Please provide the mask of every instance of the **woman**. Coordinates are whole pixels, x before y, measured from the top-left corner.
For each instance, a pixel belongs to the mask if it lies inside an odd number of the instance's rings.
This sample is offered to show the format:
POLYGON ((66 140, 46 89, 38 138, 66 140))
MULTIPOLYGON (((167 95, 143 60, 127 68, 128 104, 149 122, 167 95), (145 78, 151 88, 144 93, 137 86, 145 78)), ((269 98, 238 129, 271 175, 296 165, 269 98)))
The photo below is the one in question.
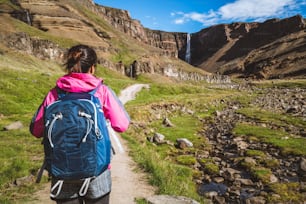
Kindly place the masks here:
MULTIPOLYGON (((103 111, 105 116, 109 121, 113 129, 118 132, 123 132, 128 128, 129 122, 129 117, 121 103, 111 89, 102 83, 102 80, 94 76, 97 60, 96 52, 88 46, 84 45, 77 45, 69 48, 67 55, 66 67, 68 74, 65 75, 59 78, 56 83, 56 87, 50 90, 33 118, 30 126, 30 130, 33 135, 39 138, 44 136, 44 109, 50 104, 58 99, 58 89, 65 92, 89 92, 97 88, 95 95, 100 101, 103 107, 103 111)), ((111 189, 111 184, 110 167, 102 173, 90 182, 88 190, 85 196, 79 196, 78 194, 81 184, 79 183, 64 183, 61 192, 54 199, 59 204, 65 204, 84 203, 93 204, 97 203, 102 204, 109 204, 109 196, 111 189)), ((52 184, 56 183, 56 179, 52 177, 52 184)))

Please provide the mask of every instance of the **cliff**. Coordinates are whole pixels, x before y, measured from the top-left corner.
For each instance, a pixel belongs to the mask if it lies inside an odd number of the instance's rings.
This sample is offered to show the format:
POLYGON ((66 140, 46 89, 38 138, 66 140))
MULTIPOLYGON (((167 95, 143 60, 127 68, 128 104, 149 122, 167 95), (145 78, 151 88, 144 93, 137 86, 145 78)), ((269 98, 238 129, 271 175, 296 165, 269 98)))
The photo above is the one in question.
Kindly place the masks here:
MULTIPOLYGON (((11 49, 19 50, 42 59, 61 61, 66 49, 74 44, 81 43, 87 44, 95 48, 98 54, 99 64, 105 67, 116 70, 123 74, 136 76, 142 73, 158 74, 182 80, 206 80, 206 76, 211 74, 210 73, 197 69, 190 65, 179 60, 174 53, 169 52, 169 46, 177 46, 172 43, 164 42, 159 43, 160 47, 150 46, 150 40, 146 38, 148 30, 142 27, 139 21, 131 19, 127 11, 110 8, 96 5, 90 0, 65 0, 61 1, 51 0, 21 0, 7 1, 0 3, 1 14, 0 15, 2 27, 0 34, 1 44, 11 49), (169 69, 174 73, 181 73, 174 75, 168 74, 169 69), (138 67, 132 66, 136 60, 138 67)), ((168 38, 161 34, 157 37, 168 38)))
MULTIPOLYGON (((132 19, 128 11, 97 5, 91 0, 65 0, 61 1, 51 0, 16 0, 11 3, 1 3, 2 16, 7 13, 35 28, 55 37, 72 40, 73 42, 86 43, 98 49, 99 60, 102 65, 119 71, 123 73, 132 67, 137 74, 145 72, 167 75, 170 66, 173 73, 178 73, 183 71, 187 73, 198 73, 202 75, 209 75, 209 73, 219 73, 235 77, 250 77, 259 79, 263 78, 267 79, 287 77, 306 77, 305 59, 306 53, 305 49, 306 45, 305 21, 302 16, 297 15, 286 19, 272 19, 262 23, 242 23, 222 24, 209 27, 198 32, 190 34, 190 64, 184 62, 186 54, 187 42, 187 33, 177 33, 152 30, 143 27, 138 20, 132 19), (132 65, 135 60, 142 69, 137 70, 132 65)), ((3 30, 0 35, 4 39, 17 39, 13 37, 6 37, 3 30)), ((14 48, 15 43, 4 42, 14 48)), ((17 31, 14 31, 12 35, 16 35, 17 31)), ((58 46, 63 50, 64 46, 58 46)))
MULTIPOLYGON (((242 23, 222 24, 206 28, 196 33, 191 33, 191 54, 190 63, 195 66, 209 72, 218 73, 239 77, 265 78, 302 77, 306 77, 306 69, 304 65, 306 61, 305 44, 305 21, 302 16, 297 15, 286 19, 271 19, 261 23, 242 23)), ((185 60, 187 43, 187 33, 173 33, 143 28, 139 21, 132 19, 127 11, 99 6, 107 17, 106 20, 119 30, 142 42, 155 47, 163 49, 165 55, 185 60)))
POLYGON ((306 44, 305 21, 300 15, 285 19, 273 19, 260 23, 235 23, 227 25, 226 24, 210 27, 192 35, 191 42, 192 51, 191 60, 192 64, 205 70, 213 72, 218 72, 225 74, 234 75, 240 77, 267 78, 298 77, 306 77, 306 67, 304 66, 306 62, 306 44))

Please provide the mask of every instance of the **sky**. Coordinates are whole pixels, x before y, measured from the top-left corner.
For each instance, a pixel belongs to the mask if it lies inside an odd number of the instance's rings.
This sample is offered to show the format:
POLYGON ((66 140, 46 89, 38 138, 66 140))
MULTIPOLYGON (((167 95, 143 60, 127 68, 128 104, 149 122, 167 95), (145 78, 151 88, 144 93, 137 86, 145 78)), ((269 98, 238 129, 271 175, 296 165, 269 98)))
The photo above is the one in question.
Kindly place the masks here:
POLYGON ((177 32, 194 33, 211 26, 224 23, 226 24, 236 22, 263 22, 268 19, 275 18, 285 18, 299 14, 306 18, 306 0, 94 0, 94 2, 100 5, 121 9, 129 11, 131 18, 139 20, 144 27, 154 30, 160 30, 170 32, 177 32))

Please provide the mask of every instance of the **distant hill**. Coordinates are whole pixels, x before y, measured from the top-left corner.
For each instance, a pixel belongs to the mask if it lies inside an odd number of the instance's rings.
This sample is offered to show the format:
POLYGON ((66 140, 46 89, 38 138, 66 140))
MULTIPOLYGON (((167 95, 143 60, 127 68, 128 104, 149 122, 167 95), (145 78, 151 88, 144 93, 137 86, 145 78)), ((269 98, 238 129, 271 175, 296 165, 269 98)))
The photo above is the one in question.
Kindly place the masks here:
POLYGON ((43 59, 60 60, 66 48, 74 44, 83 43, 93 46, 97 50, 100 64, 123 73, 137 75, 141 73, 159 74, 182 79, 198 79, 211 73, 219 73, 237 77, 267 78, 292 77, 306 77, 305 57, 306 37, 304 19, 300 16, 280 20, 274 19, 261 23, 239 23, 216 25, 191 34, 190 47, 191 55, 189 64, 185 62, 187 43, 187 33, 175 33, 153 30, 143 27, 139 21, 131 18, 128 11, 116 9, 98 5, 91 0, 17 0, 11 1, 5 0, 0 2, 0 37, 2 46, 7 48, 20 50, 43 59), (129 73, 132 67, 134 73, 129 73))

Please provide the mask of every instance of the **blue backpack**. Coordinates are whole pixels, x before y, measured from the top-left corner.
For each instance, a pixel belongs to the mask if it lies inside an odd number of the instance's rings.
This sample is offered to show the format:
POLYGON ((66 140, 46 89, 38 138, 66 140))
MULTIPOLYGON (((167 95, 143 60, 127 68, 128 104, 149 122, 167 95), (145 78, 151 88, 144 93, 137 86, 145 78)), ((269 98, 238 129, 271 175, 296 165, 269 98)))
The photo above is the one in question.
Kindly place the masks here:
POLYGON ((60 90, 58 91, 59 99, 46 107, 44 116, 45 126, 44 148, 46 168, 52 176, 60 181, 51 188, 51 196, 55 197, 59 194, 63 182, 67 180, 78 180, 80 179, 86 181, 79 193, 85 195, 91 178, 93 178, 97 176, 107 169, 110 162, 111 154, 111 145, 106 122, 99 99, 94 95, 98 87, 89 93, 65 93, 60 90), (52 194, 52 192, 52 191, 58 188, 57 194, 52 194))

